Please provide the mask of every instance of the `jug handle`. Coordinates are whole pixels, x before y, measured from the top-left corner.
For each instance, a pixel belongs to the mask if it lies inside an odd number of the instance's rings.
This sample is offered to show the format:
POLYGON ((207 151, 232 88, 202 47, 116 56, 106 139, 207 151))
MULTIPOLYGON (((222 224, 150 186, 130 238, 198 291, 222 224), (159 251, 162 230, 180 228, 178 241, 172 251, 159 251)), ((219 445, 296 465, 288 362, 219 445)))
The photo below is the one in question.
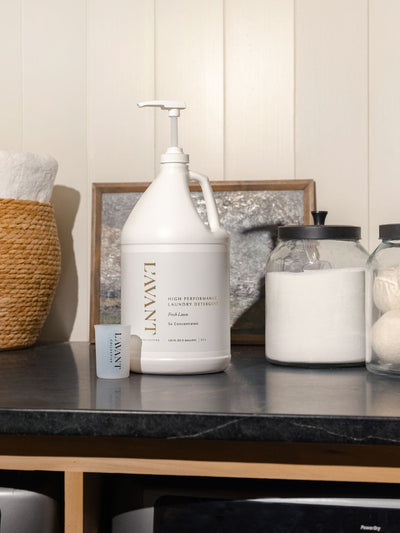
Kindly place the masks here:
POLYGON ((211 186, 208 177, 197 172, 189 171, 189 179, 195 181, 199 182, 202 190, 203 195, 205 200, 207 211, 209 226, 212 232, 219 231, 221 228, 217 209, 211 186))

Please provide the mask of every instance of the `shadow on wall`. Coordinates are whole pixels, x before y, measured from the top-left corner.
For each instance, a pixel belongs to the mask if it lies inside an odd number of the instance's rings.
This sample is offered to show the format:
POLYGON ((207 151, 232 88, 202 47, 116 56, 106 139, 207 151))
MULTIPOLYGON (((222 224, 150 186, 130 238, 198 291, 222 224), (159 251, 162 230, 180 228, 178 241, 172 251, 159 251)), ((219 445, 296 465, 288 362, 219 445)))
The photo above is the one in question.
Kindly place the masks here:
POLYGON ((73 245, 72 232, 80 201, 80 193, 73 189, 60 185, 56 185, 53 190, 51 201, 54 207, 55 215, 61 248, 61 274, 59 282, 49 314, 45 323, 39 336, 39 342, 63 342, 69 340, 75 319, 78 301, 78 278, 73 245))

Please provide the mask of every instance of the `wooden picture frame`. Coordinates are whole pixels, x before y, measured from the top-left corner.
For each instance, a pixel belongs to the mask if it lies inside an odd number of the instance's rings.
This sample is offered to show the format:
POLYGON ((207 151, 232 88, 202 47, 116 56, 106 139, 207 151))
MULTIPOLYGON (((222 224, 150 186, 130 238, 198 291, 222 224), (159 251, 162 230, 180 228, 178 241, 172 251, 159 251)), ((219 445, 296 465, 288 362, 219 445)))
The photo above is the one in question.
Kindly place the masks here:
MULTIPOLYGON (((264 304, 263 284, 265 263, 276 242, 276 233, 278 225, 293 224, 312 224, 311 211, 315 209, 315 182, 311 180, 266 180, 262 181, 215 181, 211 182, 218 209, 219 202, 223 202, 225 215, 220 213, 221 223, 231 235, 231 338, 233 344, 264 344, 264 304)), ((91 263, 90 304, 90 342, 94 342, 94 324, 118 322, 118 303, 119 233, 133 206, 148 186, 149 182, 133 182, 131 183, 93 183, 92 192, 92 240, 91 263), (107 246, 107 253, 102 255, 107 246)), ((200 186, 190 184, 194 203, 201 200, 200 186)))

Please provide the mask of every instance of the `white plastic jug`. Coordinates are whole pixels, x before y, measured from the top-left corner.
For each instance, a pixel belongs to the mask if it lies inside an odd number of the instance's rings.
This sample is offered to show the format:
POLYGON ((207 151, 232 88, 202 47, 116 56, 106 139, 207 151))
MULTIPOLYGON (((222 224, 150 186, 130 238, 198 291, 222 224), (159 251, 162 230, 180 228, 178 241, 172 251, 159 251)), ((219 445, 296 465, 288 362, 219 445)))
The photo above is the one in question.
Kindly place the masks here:
POLYGON ((189 374, 219 372, 225 369, 230 361, 229 274, 229 235, 221 228, 215 202, 208 177, 188 170, 189 157, 178 146, 177 122, 180 112, 185 106, 184 102, 152 101, 139 104, 140 107, 151 106, 168 110, 171 118, 171 145, 161 157, 161 171, 134 207, 123 228, 121 236, 121 323, 130 324, 132 336, 131 370, 135 372, 165 374, 189 374), (207 210, 208 225, 204 224, 193 204, 189 188, 189 179, 200 183, 207 210))

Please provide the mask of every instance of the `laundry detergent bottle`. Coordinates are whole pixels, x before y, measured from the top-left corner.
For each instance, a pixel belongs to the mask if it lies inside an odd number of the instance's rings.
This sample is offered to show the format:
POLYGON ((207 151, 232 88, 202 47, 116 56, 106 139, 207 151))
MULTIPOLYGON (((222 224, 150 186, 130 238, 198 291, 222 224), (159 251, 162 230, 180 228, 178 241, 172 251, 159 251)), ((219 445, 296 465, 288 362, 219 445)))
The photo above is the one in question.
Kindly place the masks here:
POLYGON ((158 107, 168 111, 171 122, 171 145, 161 157, 160 172, 135 205, 122 230, 121 239, 121 323, 131 324, 131 371, 154 374, 197 374, 223 371, 230 361, 229 274, 229 236, 220 226, 216 205, 208 177, 188 170, 189 158, 178 145, 177 121, 181 110, 186 108, 184 102, 166 101, 140 102, 139 107, 158 107), (193 203, 189 187, 189 180, 199 182, 205 202, 208 223, 203 222, 193 203))

